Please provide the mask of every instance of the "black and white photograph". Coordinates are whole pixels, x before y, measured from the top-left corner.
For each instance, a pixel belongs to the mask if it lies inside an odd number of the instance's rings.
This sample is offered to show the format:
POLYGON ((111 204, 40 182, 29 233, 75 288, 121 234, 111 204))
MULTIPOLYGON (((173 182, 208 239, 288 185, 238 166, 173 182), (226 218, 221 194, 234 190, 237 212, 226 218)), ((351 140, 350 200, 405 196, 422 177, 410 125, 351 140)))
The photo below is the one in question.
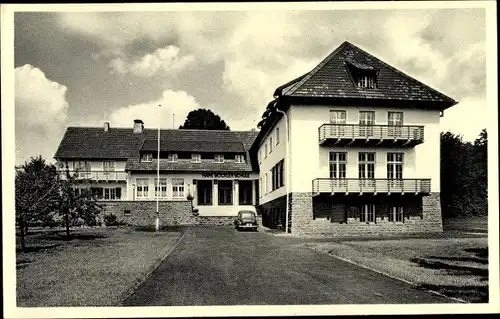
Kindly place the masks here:
POLYGON ((368 1, 362 2, 79 4, 2 4, 2 203, 4 310, 5 318, 49 318, 322 315, 499 313, 498 125, 496 3, 491 1, 368 1))

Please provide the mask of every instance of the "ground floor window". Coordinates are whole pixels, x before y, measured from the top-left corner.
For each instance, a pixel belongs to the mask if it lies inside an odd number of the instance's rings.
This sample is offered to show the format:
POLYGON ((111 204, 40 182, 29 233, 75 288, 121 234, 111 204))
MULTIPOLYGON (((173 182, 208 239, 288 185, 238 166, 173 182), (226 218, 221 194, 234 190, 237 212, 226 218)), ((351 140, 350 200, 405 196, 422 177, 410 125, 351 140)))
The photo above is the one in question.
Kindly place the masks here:
POLYGON ((148 198, 149 196, 149 179, 138 179, 136 180, 137 186, 136 185, 137 198, 139 199, 144 198, 148 198))
POLYGON ((184 179, 180 178, 175 178, 173 179, 172 180, 172 197, 175 198, 184 198, 184 179))
POLYGON ((232 199, 233 197, 233 182, 231 181, 227 181, 221 180, 219 181, 218 182, 218 195, 219 199, 218 204, 221 205, 232 205, 233 203, 232 199))
POLYGON ((389 208, 389 221, 392 222, 403 222, 404 220, 403 215, 404 217, 403 207, 401 206, 393 206, 389 208))
MULTIPOLYGON (((116 200, 121 199, 121 189, 120 187, 114 188, 92 187, 91 190, 92 194, 98 199, 112 200, 116 200)), ((81 189, 79 193, 81 194, 86 190, 82 189, 81 189)))
POLYGON ((376 218, 375 215, 375 205, 371 204, 366 204, 368 205, 363 205, 361 206, 360 215, 360 222, 375 222, 376 218))
POLYGON ((168 197, 167 196, 167 179, 165 178, 160 178, 160 182, 158 184, 158 180, 156 177, 154 181, 155 183, 155 197, 164 198, 168 197))
POLYGON ((212 181, 208 180, 198 180, 197 183, 197 197, 198 205, 212 205, 212 181))
POLYGON ((251 205, 252 203, 252 181, 239 181, 239 205, 251 205))

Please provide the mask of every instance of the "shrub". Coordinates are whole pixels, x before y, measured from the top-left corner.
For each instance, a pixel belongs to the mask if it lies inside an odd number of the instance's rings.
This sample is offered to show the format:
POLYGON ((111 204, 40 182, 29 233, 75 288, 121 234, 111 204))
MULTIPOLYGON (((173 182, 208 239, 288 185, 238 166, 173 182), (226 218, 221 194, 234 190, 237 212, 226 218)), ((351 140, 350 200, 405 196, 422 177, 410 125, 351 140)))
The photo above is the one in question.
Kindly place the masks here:
POLYGON ((118 219, 117 221, 117 216, 113 214, 109 214, 104 216, 104 224, 107 226, 118 226, 119 224, 118 219))

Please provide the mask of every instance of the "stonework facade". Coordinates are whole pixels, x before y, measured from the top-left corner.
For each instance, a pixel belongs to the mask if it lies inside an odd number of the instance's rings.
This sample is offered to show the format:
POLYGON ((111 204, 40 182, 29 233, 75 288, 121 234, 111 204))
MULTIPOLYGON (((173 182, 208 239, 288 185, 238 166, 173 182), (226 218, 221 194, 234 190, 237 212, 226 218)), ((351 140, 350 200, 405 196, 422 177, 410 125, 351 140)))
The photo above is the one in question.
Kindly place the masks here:
MULTIPOLYGON (((159 215, 161 226, 232 226, 234 221, 234 217, 228 216, 194 216, 190 201, 159 201, 159 215)), ((106 215, 111 214, 117 215, 117 220, 128 225, 139 226, 151 226, 155 224, 156 210, 156 201, 100 201, 102 207, 101 218, 106 215)))
MULTIPOLYGON (((289 232, 295 235, 302 236, 320 236, 338 237, 361 236, 385 236, 415 233, 431 233, 442 232, 442 222, 440 202, 440 193, 432 193, 428 196, 418 197, 414 199, 414 203, 410 213, 405 215, 403 222, 397 222, 389 221, 387 214, 381 213, 377 216, 375 223, 368 223, 360 222, 359 217, 347 216, 344 222, 336 222, 324 214, 330 207, 325 201, 315 202, 315 201, 312 193, 303 192, 290 194, 289 210, 289 232), (319 210, 321 217, 313 217, 319 210)), ((285 208, 286 202, 286 196, 284 196, 260 206, 259 209, 265 219, 267 214, 275 214, 281 211, 281 207, 285 208)), ((381 197, 380 203, 376 207, 386 207, 389 200, 381 197)), ((360 199, 360 203, 366 201, 366 198, 360 199)), ((412 200, 405 199, 406 203, 412 200)))

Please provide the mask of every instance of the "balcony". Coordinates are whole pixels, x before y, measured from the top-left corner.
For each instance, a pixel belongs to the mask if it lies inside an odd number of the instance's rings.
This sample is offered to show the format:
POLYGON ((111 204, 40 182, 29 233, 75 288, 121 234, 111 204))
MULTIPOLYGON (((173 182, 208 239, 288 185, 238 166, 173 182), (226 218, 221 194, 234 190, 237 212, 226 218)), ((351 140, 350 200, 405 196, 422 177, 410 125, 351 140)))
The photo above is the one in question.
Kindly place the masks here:
POLYGON ((345 146, 349 145, 378 146, 413 147, 424 142, 424 127, 407 125, 400 126, 386 125, 370 125, 348 124, 324 124, 319 127, 319 144, 322 146, 345 146))
MULTIPOLYGON (((92 171, 86 172, 78 171, 80 172, 73 171, 69 171, 70 175, 73 176, 76 174, 76 178, 83 181, 110 182, 125 182, 127 177, 127 173, 123 171, 92 171)), ((66 171, 59 171, 62 180, 66 179, 66 171)))
POLYGON ((335 194, 364 194, 362 193, 376 194, 380 193, 385 194, 429 194, 431 190, 431 179, 353 179, 351 178, 341 179, 318 178, 313 180, 312 185, 312 190, 314 195, 318 195, 322 193, 335 194))

